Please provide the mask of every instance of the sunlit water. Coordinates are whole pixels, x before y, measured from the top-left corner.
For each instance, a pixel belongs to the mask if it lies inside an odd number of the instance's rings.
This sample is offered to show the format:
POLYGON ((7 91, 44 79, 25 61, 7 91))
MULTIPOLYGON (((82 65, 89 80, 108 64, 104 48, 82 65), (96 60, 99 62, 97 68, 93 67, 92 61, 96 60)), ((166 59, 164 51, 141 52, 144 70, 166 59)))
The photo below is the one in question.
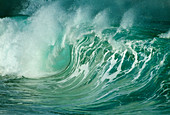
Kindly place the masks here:
POLYGON ((170 59, 170 21, 156 21, 152 19, 140 19, 137 15, 135 7, 126 8, 124 12, 118 12, 122 15, 117 19, 114 15, 114 5, 110 9, 106 7, 99 9, 100 5, 96 5, 89 3, 66 2, 54 1, 47 2, 43 1, 36 1, 31 0, 28 7, 20 11, 20 16, 5 17, 0 19, 0 114, 102 114, 169 114, 170 110, 170 59), (70 6, 64 5, 68 3, 70 6))

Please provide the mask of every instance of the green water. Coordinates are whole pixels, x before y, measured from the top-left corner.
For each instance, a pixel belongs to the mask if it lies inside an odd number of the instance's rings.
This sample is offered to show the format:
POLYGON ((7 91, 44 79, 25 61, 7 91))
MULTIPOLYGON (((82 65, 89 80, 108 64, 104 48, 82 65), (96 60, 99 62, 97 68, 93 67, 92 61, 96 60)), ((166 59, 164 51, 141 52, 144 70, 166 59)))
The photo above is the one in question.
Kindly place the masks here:
POLYGON ((149 0, 147 6, 145 1, 141 2, 123 1, 105 1, 103 6, 94 1, 95 5, 91 2, 75 1, 36 1, 30 0, 28 6, 24 8, 8 12, 10 16, 0 18, 0 113, 5 115, 12 114, 18 115, 23 114, 95 114, 99 115, 125 114, 133 115, 140 114, 157 115, 170 113, 170 61, 170 23, 169 16, 163 11, 170 8, 165 1, 161 2, 165 7, 159 7, 159 0, 152 6, 149 0), (161 15, 155 13, 148 18, 148 14, 152 14, 158 7, 162 13, 161 15), (139 7, 142 3, 148 7, 152 7, 144 14, 143 6, 139 7))

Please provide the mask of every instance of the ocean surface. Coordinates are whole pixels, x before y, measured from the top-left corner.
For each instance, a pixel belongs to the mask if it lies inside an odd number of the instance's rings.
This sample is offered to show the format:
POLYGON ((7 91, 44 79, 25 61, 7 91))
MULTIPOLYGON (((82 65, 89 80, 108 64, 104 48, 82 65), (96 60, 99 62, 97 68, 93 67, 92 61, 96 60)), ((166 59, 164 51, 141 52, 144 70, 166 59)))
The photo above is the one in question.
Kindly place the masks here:
POLYGON ((0 3, 0 114, 5 115, 29 115, 42 114, 49 115, 58 114, 79 115, 84 114, 91 115, 112 115, 116 114, 135 115, 153 115, 170 114, 170 12, 170 0, 12 0, 1 0, 0 3))

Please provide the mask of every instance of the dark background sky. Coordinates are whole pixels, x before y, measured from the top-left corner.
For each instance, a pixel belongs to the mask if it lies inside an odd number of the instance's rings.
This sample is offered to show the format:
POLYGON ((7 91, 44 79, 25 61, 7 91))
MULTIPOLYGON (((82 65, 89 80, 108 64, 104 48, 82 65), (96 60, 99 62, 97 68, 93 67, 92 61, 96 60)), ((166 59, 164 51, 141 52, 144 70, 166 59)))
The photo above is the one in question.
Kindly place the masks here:
MULTIPOLYGON (((93 10, 97 12, 97 11, 102 10, 106 8, 110 8, 111 10, 112 15, 119 16, 117 15, 121 15, 126 11, 131 8, 132 8, 135 10, 138 17, 149 18, 155 20, 166 21, 170 21, 170 0, 61 0, 63 5, 68 8, 74 5, 78 7, 81 6, 91 6, 93 10)), ((26 9, 29 4, 29 0, 0 0, 0 17, 4 17, 13 16, 19 15, 21 10, 26 9)), ((61 1, 59 0, 52 0, 55 1, 61 1)), ((35 0, 36 2, 39 0, 35 0)), ((47 1, 49 0, 45 0, 43 1, 47 1)), ((29 13, 28 15, 30 15, 29 13)))

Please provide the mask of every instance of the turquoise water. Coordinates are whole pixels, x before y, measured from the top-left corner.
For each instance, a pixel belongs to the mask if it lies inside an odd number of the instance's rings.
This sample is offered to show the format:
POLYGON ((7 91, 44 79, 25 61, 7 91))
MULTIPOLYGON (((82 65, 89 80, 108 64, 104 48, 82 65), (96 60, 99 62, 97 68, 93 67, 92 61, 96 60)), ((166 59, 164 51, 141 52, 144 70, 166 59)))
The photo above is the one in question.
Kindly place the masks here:
POLYGON ((146 114, 151 115, 166 114, 170 114, 170 59, 170 17, 168 11, 170 8, 170 3, 163 0, 161 2, 157 0, 153 3, 151 1, 125 1, 121 0, 109 1, 110 0, 102 1, 71 1, 49 0, 51 1, 39 0, 30 0, 22 3, 18 1, 17 4, 20 3, 20 7, 10 5, 18 10, 12 9, 5 9, 0 19, 0 114, 8 115, 9 114, 88 114, 106 115, 111 114, 146 114))

